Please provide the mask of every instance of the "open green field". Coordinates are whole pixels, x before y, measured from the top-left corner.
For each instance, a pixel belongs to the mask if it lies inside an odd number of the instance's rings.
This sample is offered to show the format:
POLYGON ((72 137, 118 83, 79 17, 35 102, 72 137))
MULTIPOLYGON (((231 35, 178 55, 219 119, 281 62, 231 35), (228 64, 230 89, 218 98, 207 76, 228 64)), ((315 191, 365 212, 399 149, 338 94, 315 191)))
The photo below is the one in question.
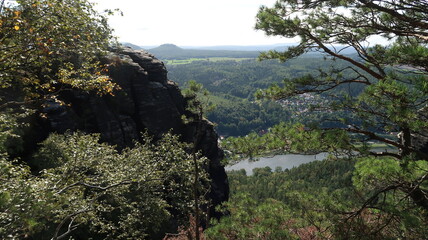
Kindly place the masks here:
POLYGON ((251 60, 256 58, 239 58, 221 57, 211 57, 209 58, 196 58, 180 59, 166 60, 162 60, 165 64, 170 65, 191 64, 190 63, 197 61, 210 61, 214 62, 223 61, 234 61, 238 62, 246 60, 251 60))

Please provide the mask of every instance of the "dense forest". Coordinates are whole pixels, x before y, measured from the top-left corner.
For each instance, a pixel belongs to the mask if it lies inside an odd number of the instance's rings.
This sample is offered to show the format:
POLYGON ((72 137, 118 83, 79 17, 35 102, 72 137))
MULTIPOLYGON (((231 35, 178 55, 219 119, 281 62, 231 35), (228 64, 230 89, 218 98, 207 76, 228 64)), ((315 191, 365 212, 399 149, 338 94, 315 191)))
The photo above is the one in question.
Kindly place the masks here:
POLYGON ((260 59, 278 59, 287 62, 315 49, 323 53, 325 59, 336 62, 343 59, 348 65, 333 65, 317 74, 291 78, 257 93, 258 98, 290 102, 290 98, 312 94, 329 97, 327 102, 310 110, 329 112, 329 117, 310 124, 302 122, 284 122, 273 127, 265 134, 252 134, 242 137, 227 139, 223 145, 239 157, 255 158, 259 155, 285 152, 300 153, 329 152, 332 162, 315 162, 302 167, 282 172, 278 169, 273 174, 270 169, 257 169, 252 176, 245 176, 244 172, 230 172, 232 192, 235 197, 226 205, 231 213, 206 232, 219 239, 426 239, 428 235, 426 230, 428 205, 427 184, 428 165, 426 132, 428 125, 426 108, 428 79, 426 60, 428 56, 427 39, 427 1, 396 1, 392 0, 374 1, 291 1, 283 0, 272 6, 262 7, 258 13, 256 27, 269 35, 300 38, 300 43, 283 51, 271 51, 261 54, 260 59), (398 149, 398 151, 377 151, 372 148, 371 142, 379 142, 398 149), (372 44, 369 39, 374 35, 383 35, 385 44, 372 44), (357 58, 345 54, 342 50, 351 48, 357 52, 357 58), (358 87, 357 91, 336 91, 345 86, 358 87), (328 126, 322 124, 327 121, 339 124, 328 126), (331 48, 331 44, 343 44, 343 47, 331 48), (325 181, 324 175, 331 181, 325 181), (243 195, 235 194, 242 191, 243 195))
POLYGON ((189 64, 181 65, 167 65, 170 79, 177 82, 181 86, 185 87, 188 81, 193 80, 203 85, 212 95, 211 100, 216 106, 212 111, 207 113, 207 118, 217 124, 217 129, 220 135, 233 136, 241 136, 247 134, 252 131, 260 131, 276 124, 285 119, 289 119, 289 113, 278 104, 272 103, 257 103, 254 98, 254 94, 257 89, 268 87, 270 83, 279 82, 283 77, 281 73, 285 71, 280 64, 271 65, 264 62, 258 62, 254 60, 238 61, 220 61, 216 62, 204 61, 195 61, 189 64), (274 77, 267 73, 275 73, 274 77), (275 70, 283 69, 279 72, 275 70))
MULTIPOLYGON (((170 79, 176 82, 181 86, 186 87, 186 82, 195 81, 203 85, 212 95, 210 99, 215 106, 213 110, 207 113, 208 119, 217 124, 216 128, 220 135, 229 136, 242 136, 252 132, 261 132, 283 121, 302 121, 306 122, 325 117, 323 112, 310 112, 311 107, 320 105, 329 99, 329 95, 320 95, 310 94, 291 98, 286 101, 258 101, 254 95, 258 90, 267 88, 273 84, 280 84, 286 79, 311 75, 317 75, 328 70, 332 63, 331 61, 322 61, 322 54, 311 53, 296 59, 283 63, 276 60, 257 61, 256 59, 238 61, 234 60, 212 61, 202 59, 185 64, 167 64, 168 71, 170 79)), ((345 91, 355 95, 361 91, 361 87, 350 84, 339 88, 335 91, 345 91)), ((338 60, 334 65, 346 67, 346 63, 338 60)))
POLYGON ((428 1, 392 0, 369 1, 365 0, 278 0, 275 5, 259 7, 255 28, 269 35, 297 39, 298 43, 258 54, 258 62, 254 52, 231 51, 185 50, 173 45, 165 45, 153 50, 160 54, 175 54, 166 65, 145 51, 139 52, 124 48, 115 41, 106 18, 115 12, 97 13, 88 0, 0 0, 0 239, 7 239, 360 239, 427 239, 428 209, 428 64, 428 1), (250 176, 243 170, 225 173, 223 164, 248 158, 255 162, 259 156, 291 153, 310 154, 322 152, 328 154, 327 160, 313 162, 291 169, 258 168, 250 176), (205 118, 215 122, 219 134, 231 137, 219 141, 212 125, 205 118), (169 70, 169 78, 179 83, 183 93, 166 77, 169 70), (385 146, 381 150, 373 148, 374 144, 385 146), (373 42, 373 37, 380 38, 382 42, 373 42))
POLYGON ((213 239, 254 239, 260 236, 276 239, 298 239, 327 238, 330 233, 325 234, 324 230, 333 225, 339 219, 330 212, 353 207, 357 207, 364 201, 358 194, 352 183, 352 177, 354 169, 354 161, 346 160, 338 160, 332 161, 326 160, 324 161, 317 161, 302 165, 296 168, 283 170, 279 168, 273 170, 268 167, 254 169, 252 176, 247 176, 245 170, 234 171, 228 172, 231 189, 231 200, 226 204, 227 210, 231 211, 231 215, 222 219, 217 225, 207 231, 213 239), (327 208, 323 211, 316 210, 316 209, 327 208), (323 231, 317 233, 315 229, 323 231), (240 226, 249 226, 244 229, 240 226))

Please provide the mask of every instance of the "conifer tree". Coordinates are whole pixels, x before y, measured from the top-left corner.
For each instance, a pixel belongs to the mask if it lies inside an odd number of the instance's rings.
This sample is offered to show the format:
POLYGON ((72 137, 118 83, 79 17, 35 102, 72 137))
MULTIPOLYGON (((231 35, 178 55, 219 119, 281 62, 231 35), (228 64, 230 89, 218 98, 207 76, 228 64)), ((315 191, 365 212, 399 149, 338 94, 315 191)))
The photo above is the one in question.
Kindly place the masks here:
MULTIPOLYGON (((364 219, 363 215, 369 213, 370 218, 378 216, 379 222, 376 228, 371 228, 373 223, 366 219, 365 226, 374 234, 381 233, 385 236, 396 236, 406 231, 413 231, 424 234, 420 228, 416 231, 409 218, 423 225, 427 222, 428 200, 428 153, 426 148, 428 140, 426 136, 428 125, 427 117, 428 85, 428 1, 392 0, 369 1, 365 0, 280 0, 272 7, 262 6, 257 16, 256 28, 263 31, 268 35, 299 39, 299 43, 283 52, 272 51, 261 54, 260 59, 277 59, 285 61, 298 57, 310 52, 319 52, 327 59, 347 64, 334 64, 329 68, 320 69, 317 74, 291 79, 285 79, 283 83, 258 92, 258 97, 279 100, 307 93, 320 95, 328 99, 328 103, 322 103, 312 106, 312 110, 331 113, 329 117, 313 125, 293 124, 283 123, 271 129, 267 135, 256 137, 252 136, 229 139, 229 147, 239 153, 246 153, 245 146, 253 145, 250 155, 275 150, 293 152, 304 152, 325 151, 339 155, 359 158, 353 180, 356 188, 367 198, 360 209, 353 209, 351 214, 346 217, 345 225, 350 228, 358 222, 349 219, 364 219), (397 149, 397 151, 372 151, 369 142, 375 141, 397 149), (395 226, 399 233, 387 230, 386 226, 395 226)), ((349 229, 341 238, 348 238, 353 235, 349 229)))

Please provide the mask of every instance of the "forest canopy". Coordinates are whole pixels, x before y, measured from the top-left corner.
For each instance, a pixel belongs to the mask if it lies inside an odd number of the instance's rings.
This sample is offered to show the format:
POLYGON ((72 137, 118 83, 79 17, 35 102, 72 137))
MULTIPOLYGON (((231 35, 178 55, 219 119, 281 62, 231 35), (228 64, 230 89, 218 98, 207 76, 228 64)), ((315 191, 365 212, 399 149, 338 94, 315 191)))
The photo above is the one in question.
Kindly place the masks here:
MULTIPOLYGON (((257 16, 256 28, 270 35, 300 39, 299 44, 282 51, 272 51, 262 54, 260 58, 288 61, 312 52, 321 53, 330 66, 284 77, 284 81, 256 93, 260 99, 286 100, 308 93, 327 100, 320 104, 315 101, 309 110, 326 113, 320 121, 279 123, 264 134, 253 133, 241 138, 230 138, 224 143, 233 153, 251 157, 266 153, 289 152, 301 153, 330 152, 329 162, 314 163, 289 171, 258 169, 252 177, 247 177, 243 171, 231 173, 235 191, 242 190, 243 194, 235 194, 225 213, 230 215, 213 223, 214 227, 205 234, 212 239, 285 239, 302 238, 302 234, 333 239, 423 239, 427 237, 428 211, 428 64, 428 1, 392 0, 278 0, 274 7, 262 6, 257 16), (396 151, 374 151, 370 146, 374 141, 396 149, 396 151), (374 44, 370 42, 373 36, 381 36, 387 44, 374 44), (344 54, 350 48, 356 55, 344 54)), ((105 16, 94 11, 88 0, 0 0, 0 239, 85 239, 136 239, 161 238, 165 232, 185 222, 190 214, 196 213, 195 236, 199 237, 199 206, 208 206, 203 197, 209 190, 204 170, 206 159, 195 150, 200 132, 196 131, 193 146, 179 141, 179 137, 167 133, 155 140, 146 134, 141 135, 142 142, 121 150, 101 142, 99 134, 85 134, 80 132, 50 135, 29 155, 22 155, 22 137, 28 116, 39 109, 46 100, 57 101, 56 96, 65 89, 73 88, 97 94, 112 94, 116 86, 106 74, 107 66, 100 61, 114 40, 105 16)), ((204 104, 194 98, 202 87, 194 83, 187 111, 196 119, 183 119, 201 127, 204 104)), ((252 89, 242 83, 242 87, 228 89, 242 98, 252 99, 252 89)), ((217 87, 226 82, 222 76, 211 87, 217 87)), ((263 88, 268 84, 256 82, 252 87, 263 88)), ((256 71, 264 64, 250 64, 256 71)), ((231 104, 225 113, 236 108, 231 104)), ((266 113, 258 117, 274 116, 266 113)), ((201 73, 209 75, 209 70, 201 73)))
POLYGON ((353 183, 358 194, 367 200, 358 207, 349 208, 339 214, 346 229, 335 237, 347 239, 362 235, 363 229, 370 229, 363 236, 387 238, 423 238, 426 233, 423 226, 427 224, 428 200, 428 162, 426 132, 428 128, 427 114, 428 88, 428 1, 386 0, 381 1, 349 0, 342 1, 328 0, 299 1, 291 0, 280 0, 272 7, 262 6, 258 14, 256 28, 269 35, 300 39, 299 44, 283 52, 271 51, 261 55, 260 59, 276 59, 287 61, 308 52, 318 51, 331 61, 342 60, 348 62, 349 66, 341 67, 333 63, 330 68, 322 69, 316 74, 288 79, 258 92, 258 97, 279 100, 307 93, 318 94, 329 98, 329 105, 314 105, 312 110, 331 112, 330 116, 317 124, 297 124, 281 123, 262 136, 253 135, 241 138, 230 138, 227 146, 237 153, 250 156, 272 151, 303 152, 327 151, 340 158, 356 159, 353 183), (372 151, 369 142, 377 142, 394 147, 398 151, 372 151), (370 42, 373 36, 381 36, 385 39, 382 45, 370 42), (354 57, 343 54, 344 49, 352 49, 359 55, 354 57), (363 90, 356 95, 349 90, 357 86, 363 90), (326 127, 325 122, 338 123, 332 127, 326 127), (340 92, 336 90, 346 85, 340 92), (369 219, 377 219, 376 223, 369 219))

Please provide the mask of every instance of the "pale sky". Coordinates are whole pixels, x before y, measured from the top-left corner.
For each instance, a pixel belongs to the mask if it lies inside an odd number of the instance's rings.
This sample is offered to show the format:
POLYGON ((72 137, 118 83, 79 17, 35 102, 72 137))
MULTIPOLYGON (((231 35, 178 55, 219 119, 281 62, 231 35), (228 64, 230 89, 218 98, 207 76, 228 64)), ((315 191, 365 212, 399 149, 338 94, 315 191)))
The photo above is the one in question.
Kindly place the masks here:
POLYGON ((123 12, 124 16, 118 16, 110 17, 110 26, 115 29, 114 34, 123 42, 130 42, 134 44, 147 46, 152 45, 160 45, 166 43, 170 43, 182 46, 206 46, 229 45, 266 45, 271 44, 296 42, 296 40, 288 39, 277 37, 268 37, 261 31, 255 31, 254 26, 256 21, 255 17, 261 5, 273 6, 276 0, 90 0, 97 3, 96 9, 99 11, 106 9, 114 9, 118 8, 123 12))

